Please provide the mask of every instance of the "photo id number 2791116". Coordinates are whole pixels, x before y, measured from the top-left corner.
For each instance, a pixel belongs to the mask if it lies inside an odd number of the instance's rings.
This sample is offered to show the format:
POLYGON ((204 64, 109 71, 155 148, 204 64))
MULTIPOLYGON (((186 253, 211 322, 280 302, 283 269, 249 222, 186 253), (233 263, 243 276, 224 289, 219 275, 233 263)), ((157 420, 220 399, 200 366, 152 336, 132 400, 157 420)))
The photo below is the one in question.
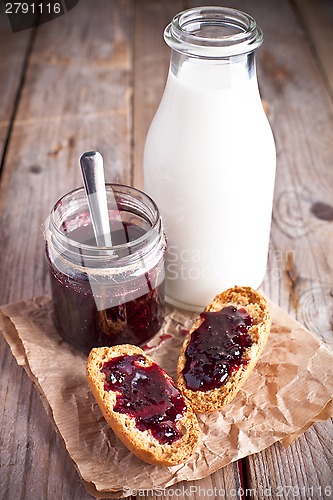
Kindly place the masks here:
POLYGON ((7 2, 5 5, 5 10, 6 14, 59 14, 61 11, 61 4, 58 2, 53 3, 53 2, 48 3, 42 2, 43 3, 35 2, 7 2))

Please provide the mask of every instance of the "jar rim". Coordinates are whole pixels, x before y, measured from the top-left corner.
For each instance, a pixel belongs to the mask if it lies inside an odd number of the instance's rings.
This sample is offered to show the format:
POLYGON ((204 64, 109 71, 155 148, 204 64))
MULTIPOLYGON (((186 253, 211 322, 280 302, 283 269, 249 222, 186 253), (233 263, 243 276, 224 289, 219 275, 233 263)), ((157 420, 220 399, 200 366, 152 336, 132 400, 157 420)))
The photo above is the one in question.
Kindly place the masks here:
MULTIPOLYGON (((145 198, 151 204, 154 211, 154 217, 148 230, 141 236, 132 241, 116 245, 99 247, 78 242, 62 232, 59 228, 55 220, 55 211, 63 204, 66 199, 70 199, 77 194, 82 193, 85 195, 85 191, 83 186, 72 190, 65 194, 54 204, 49 217, 49 223, 55 232, 57 238, 59 238, 62 243, 69 244, 74 248, 82 250, 103 252, 109 253, 115 250, 119 251, 127 249, 135 245, 139 245, 149 239, 152 235, 158 231, 158 226, 161 219, 158 207, 153 199, 146 193, 134 187, 118 183, 105 183, 106 189, 110 189, 114 192, 118 190, 119 194, 124 190, 131 191, 133 194, 136 193, 145 198)), ((98 256, 103 258, 103 254, 98 256)))
POLYGON ((175 15, 171 22, 165 29, 164 34, 164 38, 167 44, 176 51, 200 58, 221 58, 248 53, 253 51, 261 45, 263 41, 263 34, 253 17, 242 11, 228 7, 212 6, 206 7, 196 7, 185 10, 175 15), (208 26, 209 29, 216 27, 221 34, 212 36, 198 35, 198 30, 204 32, 208 26))

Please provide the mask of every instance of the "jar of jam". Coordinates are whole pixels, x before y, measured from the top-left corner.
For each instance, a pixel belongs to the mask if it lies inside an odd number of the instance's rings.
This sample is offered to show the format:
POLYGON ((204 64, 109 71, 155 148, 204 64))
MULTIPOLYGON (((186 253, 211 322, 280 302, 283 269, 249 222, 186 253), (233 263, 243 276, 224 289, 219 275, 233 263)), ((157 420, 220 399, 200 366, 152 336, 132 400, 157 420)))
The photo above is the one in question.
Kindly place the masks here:
POLYGON ((54 323, 59 334, 66 340, 85 351, 89 351, 92 347, 109 346, 126 343, 141 345, 147 343, 159 330, 164 319, 164 257, 166 246, 161 219, 158 208, 152 199, 144 193, 132 187, 118 184, 107 184, 106 189, 111 233, 112 247, 97 247, 85 192, 82 187, 63 196, 54 206, 45 224, 46 253, 50 268, 54 323))

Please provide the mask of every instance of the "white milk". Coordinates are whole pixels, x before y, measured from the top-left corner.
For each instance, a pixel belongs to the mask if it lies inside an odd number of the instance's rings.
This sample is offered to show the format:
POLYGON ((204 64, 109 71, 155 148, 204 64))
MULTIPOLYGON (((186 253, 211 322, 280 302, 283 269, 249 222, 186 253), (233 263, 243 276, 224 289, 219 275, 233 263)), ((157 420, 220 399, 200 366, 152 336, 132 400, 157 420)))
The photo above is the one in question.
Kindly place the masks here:
POLYGON ((265 273, 269 241, 276 158, 273 136, 261 103, 255 72, 249 77, 245 55, 242 63, 223 65, 205 61, 188 61, 181 66, 176 77, 170 69, 165 92, 148 134, 144 153, 145 189, 157 203, 163 218, 168 242, 167 283, 166 293, 170 302, 189 309, 200 309, 210 302, 216 294, 235 284, 256 288, 261 284, 265 273))

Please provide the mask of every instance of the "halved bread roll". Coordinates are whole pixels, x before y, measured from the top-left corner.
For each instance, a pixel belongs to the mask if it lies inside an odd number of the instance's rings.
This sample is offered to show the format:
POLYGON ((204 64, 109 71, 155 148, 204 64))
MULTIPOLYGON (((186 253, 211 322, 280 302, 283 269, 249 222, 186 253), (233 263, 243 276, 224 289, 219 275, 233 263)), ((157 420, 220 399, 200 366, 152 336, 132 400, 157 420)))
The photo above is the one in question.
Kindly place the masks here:
POLYGON ((107 422, 127 448, 146 463, 157 465, 176 465, 187 461, 195 451, 200 437, 200 430, 196 416, 171 379, 157 364, 138 347, 131 345, 120 345, 109 348, 103 347, 91 349, 87 363, 87 378, 93 394, 107 422))
POLYGON ((177 385, 196 413, 208 413, 219 410, 231 402, 247 379, 255 366, 265 345, 271 327, 271 318, 267 303, 263 296, 252 288, 235 286, 218 295, 195 322, 183 344, 178 362, 178 378, 177 385))

